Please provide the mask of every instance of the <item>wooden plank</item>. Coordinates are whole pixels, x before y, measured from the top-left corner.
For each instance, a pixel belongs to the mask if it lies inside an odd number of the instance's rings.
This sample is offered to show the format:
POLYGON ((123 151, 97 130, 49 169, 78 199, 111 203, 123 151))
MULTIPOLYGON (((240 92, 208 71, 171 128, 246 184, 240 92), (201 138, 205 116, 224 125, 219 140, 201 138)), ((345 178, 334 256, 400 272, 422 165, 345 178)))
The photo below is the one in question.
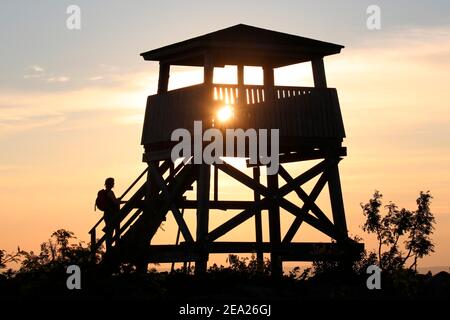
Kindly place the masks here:
POLYGON ((296 104, 294 110, 294 132, 293 136, 299 136, 300 138, 302 131, 303 127, 302 122, 302 118, 301 113, 303 96, 296 96, 296 104))
POLYGON ((340 137, 338 129, 338 125, 339 119, 336 114, 334 110, 335 107, 332 95, 330 94, 332 90, 327 90, 327 101, 328 105, 327 114, 329 121, 330 135, 334 137, 340 137))
POLYGON ((354 243, 344 246, 334 243, 296 243, 284 249, 281 258, 285 261, 340 261, 344 259, 357 259, 360 257, 360 253, 364 251, 364 244, 360 243, 354 243))
POLYGON ((325 71, 324 67, 323 58, 316 58, 311 61, 313 74, 314 84, 315 88, 326 88, 327 86, 325 71))
MULTIPOLYGON (((311 209, 317 198, 328 180, 324 172, 319 179, 309 195, 308 195, 299 187, 295 188, 295 191, 299 197, 304 203, 301 209, 303 214, 307 214, 311 209)), ((288 230, 282 242, 291 242, 298 230, 303 221, 302 215, 295 218, 292 224, 288 230)), ((292 177, 285 170, 280 168, 280 175, 288 182, 292 181, 292 177)), ((320 220, 325 223, 328 223, 332 227, 331 223, 325 215, 320 211, 317 211, 320 212, 317 217, 320 220)))
POLYGON ((214 201, 218 202, 218 196, 219 190, 218 192, 219 178, 218 176, 219 174, 217 166, 214 165, 214 201))
MULTIPOLYGON (((278 246, 281 241, 280 211, 277 201, 271 201, 269 207, 268 211, 269 219, 269 234, 270 242, 272 246, 278 246)), ((282 275, 282 263, 280 259, 279 253, 272 251, 271 254, 271 268, 272 276, 279 277, 282 275)), ((267 175, 267 179, 268 189, 271 197, 274 198, 278 190, 278 174, 273 175, 267 175)))
POLYGON ((284 208, 287 211, 296 216, 301 217, 303 221, 307 223, 316 229, 329 236, 332 238, 336 239, 336 235, 335 230, 328 225, 324 223, 320 220, 308 214, 305 214, 300 208, 289 201, 283 198, 279 199, 280 207, 284 208))
POLYGON ((317 118, 316 119, 317 123, 316 128, 317 126, 318 131, 316 134, 317 137, 325 137, 327 136, 326 132, 327 130, 326 128, 328 124, 325 119, 324 113, 325 103, 323 97, 324 92, 321 91, 320 93, 316 95, 315 99, 316 103, 317 118))
MULTIPOLYGON (((159 190, 151 174, 149 173, 148 181, 152 181, 148 185, 153 187, 149 192, 149 196, 152 201, 147 200, 148 204, 145 206, 145 210, 143 214, 139 216, 139 219, 135 222, 121 239, 123 243, 135 247, 136 245, 144 245, 150 241, 157 231, 161 223, 164 219, 169 209, 169 203, 163 200, 162 194, 158 196, 159 190)), ((177 196, 185 192, 188 186, 192 184, 194 177, 192 173, 192 166, 188 165, 183 167, 183 169, 173 184, 169 185, 171 192, 177 196)), ((152 164, 153 166, 157 166, 157 164, 152 164)))
POLYGON ((267 66, 263 66, 263 72, 265 95, 267 99, 267 100, 270 104, 274 99, 274 70, 272 66, 268 65, 267 66))
POLYGON ((338 161, 336 161, 336 164, 332 166, 328 169, 328 182, 330 198, 334 224, 336 228, 338 237, 342 240, 347 238, 347 229, 343 199, 340 181, 338 165, 338 161))
POLYGON ((254 204, 221 225, 212 231, 208 235, 208 240, 213 241, 217 239, 233 229, 250 218, 255 214, 256 210, 260 210, 268 204, 268 200, 269 199, 265 198, 258 202, 254 202, 254 204))
POLYGON ((321 159, 331 156, 337 156, 339 157, 346 156, 346 147, 339 147, 332 151, 320 149, 318 150, 312 150, 300 152, 291 153, 287 154, 283 154, 279 156, 279 163, 288 163, 293 162, 310 160, 321 159))
MULTIPOLYGON (((262 243, 263 241, 262 224, 261 209, 256 209, 255 212, 255 240, 258 245, 262 243)), ((257 250, 257 267, 258 271, 262 271, 263 270, 264 262, 263 252, 261 250, 257 250)), ((255 167, 254 169, 253 167, 253 179, 258 183, 260 183, 260 171, 259 167, 255 167)), ((261 196, 257 193, 259 192, 254 191, 254 202, 257 202, 261 200, 261 196)))
POLYGON ((296 187, 301 185, 312 179, 319 174, 324 171, 327 165, 327 162, 328 161, 324 160, 314 166, 298 176, 291 181, 287 183, 282 187, 279 190, 277 194, 278 197, 282 197, 293 191, 296 187))
POLYGON ((213 76, 214 66, 212 54, 208 52, 205 52, 204 57, 204 83, 207 84, 212 84, 213 82, 213 76))
POLYGON ((335 135, 333 128, 334 130, 334 124, 336 120, 332 115, 331 113, 331 109, 332 107, 330 98, 329 94, 329 90, 324 90, 323 95, 322 93, 323 113, 323 119, 325 126, 325 135, 328 137, 334 137, 335 135))
POLYGON ((288 136, 289 131, 289 127, 290 121, 289 122, 290 114, 290 110, 289 106, 290 102, 290 99, 286 99, 287 103, 280 105, 277 109, 281 122, 280 133, 283 136, 288 136))
MULTIPOLYGON (((243 210, 254 204, 254 201, 249 201, 241 200, 243 201, 223 200, 216 201, 209 201, 209 209, 228 210, 243 210)), ((177 205, 186 209, 197 209, 197 200, 180 200, 177 205)), ((267 209, 267 206, 264 206, 260 209, 267 209)))
MULTIPOLYGON (((236 125, 243 128, 279 128, 282 136, 305 138, 333 137, 342 138, 345 134, 337 96, 335 89, 321 88, 323 89, 300 87, 275 87, 276 90, 286 90, 290 92, 312 92, 269 101, 265 96, 266 101, 261 102, 261 94, 259 103, 246 105, 242 112, 237 112, 236 125)), ((197 85, 186 88, 174 90, 159 95, 148 97, 142 140, 144 144, 159 142, 169 142, 172 131, 177 128, 186 128, 192 131, 193 120, 203 120, 205 124, 209 123, 211 109, 213 105, 213 86, 197 85)), ((226 89, 230 92, 239 86, 233 85, 214 85, 214 87, 226 89)), ((243 87, 261 93, 263 86, 245 86, 243 87)))
MULTIPOLYGON (((281 206, 283 202, 283 207, 295 215, 300 215, 304 216, 306 222, 314 226, 320 226, 320 221, 312 216, 306 216, 301 212, 297 212, 301 209, 281 198, 289 193, 298 185, 300 185, 310 180, 325 169, 326 161, 321 162, 297 177, 282 187, 269 193, 268 189, 233 167, 225 163, 218 166, 221 170, 260 194, 266 197, 270 196, 271 198, 265 198, 259 202, 255 202, 253 206, 246 209, 211 232, 208 237, 212 241, 223 235, 245 221, 253 216, 256 210, 261 208, 266 205, 266 202, 270 199, 270 204, 274 201, 279 201, 281 206)), ((321 228, 325 230, 327 228, 321 228)))
POLYGON ((312 137, 314 136, 313 129, 313 115, 314 109, 312 108, 311 101, 311 96, 307 95, 304 95, 304 111, 303 118, 305 121, 305 130, 306 128, 305 135, 307 137, 312 137))
POLYGON ((289 110, 290 115, 288 117, 288 129, 289 133, 288 136, 296 136, 297 126, 297 122, 298 98, 297 96, 293 96, 290 101, 289 110))
POLYGON ((267 196, 268 194, 267 188, 261 184, 255 181, 250 177, 240 171, 234 167, 230 165, 224 161, 224 163, 222 164, 217 164, 217 167, 222 171, 231 177, 248 187, 262 195, 267 196))
POLYGON ((207 244, 207 240, 209 224, 209 212, 210 178, 211 165, 201 164, 196 166, 198 171, 197 190, 197 201, 198 205, 197 210, 197 219, 196 240, 201 248, 200 257, 196 260, 195 273, 198 274, 206 274, 208 257, 207 244))
POLYGON ((339 101, 336 89, 332 89, 330 93, 332 95, 334 104, 333 102, 334 109, 336 116, 337 121, 337 125, 339 137, 345 137, 345 130, 342 115, 340 108, 339 101))
POLYGON ((167 92, 169 82, 170 64, 164 62, 160 62, 159 71, 158 90, 157 89, 158 95, 162 93, 167 92))
POLYGON ((313 94, 312 94, 308 96, 312 99, 310 99, 310 110, 311 114, 310 118, 312 131, 312 136, 315 137, 320 137, 320 129, 321 123, 319 115, 320 113, 320 106, 317 105, 317 96, 321 94, 316 90, 313 94))
MULTIPOLYGON (((340 260, 344 257, 353 256, 356 258, 364 249, 364 245, 360 243, 350 243, 346 246, 340 245, 336 243, 304 242, 282 244, 276 247, 267 242, 257 244, 253 242, 215 242, 210 244, 210 253, 248 253, 260 251, 269 253, 275 250, 280 253, 280 256, 283 261, 306 261, 329 260, 340 260)), ((194 244, 181 243, 180 245, 153 245, 148 248, 146 254, 148 261, 154 263, 194 261, 198 258, 198 247, 194 244)))

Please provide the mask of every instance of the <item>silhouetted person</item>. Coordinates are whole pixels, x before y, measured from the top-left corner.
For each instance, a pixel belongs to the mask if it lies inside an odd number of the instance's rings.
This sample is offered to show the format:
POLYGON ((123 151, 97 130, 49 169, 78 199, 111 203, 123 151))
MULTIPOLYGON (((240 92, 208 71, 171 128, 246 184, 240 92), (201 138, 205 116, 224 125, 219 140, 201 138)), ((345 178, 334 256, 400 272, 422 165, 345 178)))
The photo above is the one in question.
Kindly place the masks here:
POLYGON ((120 224, 118 220, 120 209, 120 204, 124 202, 119 199, 117 199, 112 189, 114 186, 114 178, 109 177, 105 181, 106 203, 106 207, 104 211, 104 217, 106 228, 105 227, 106 235, 106 247, 108 251, 111 248, 112 244, 113 233, 115 232, 114 236, 119 235, 120 229, 120 224))

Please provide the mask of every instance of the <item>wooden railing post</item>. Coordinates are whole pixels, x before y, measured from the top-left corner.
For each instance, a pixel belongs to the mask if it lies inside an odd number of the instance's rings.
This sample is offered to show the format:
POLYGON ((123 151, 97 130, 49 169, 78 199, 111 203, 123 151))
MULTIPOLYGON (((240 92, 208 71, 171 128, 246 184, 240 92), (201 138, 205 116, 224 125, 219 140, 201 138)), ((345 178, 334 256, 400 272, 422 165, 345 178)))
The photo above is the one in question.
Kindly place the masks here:
POLYGON ((162 62, 160 62, 159 72, 158 89, 157 93, 159 94, 164 93, 168 91, 169 78, 170 74, 170 64, 162 62))
POLYGON ((264 95, 265 101, 272 101, 274 97, 274 70, 272 66, 265 66, 263 67, 264 79, 264 95))
POLYGON ((238 99, 237 103, 240 105, 245 105, 246 103, 246 91, 244 81, 244 65, 238 65, 237 68, 238 95, 238 99))
POLYGON ((204 56, 204 84, 209 85, 211 85, 213 82, 214 66, 212 57, 210 53, 206 52, 204 56))
POLYGON ((314 84, 316 88, 326 88, 327 86, 325 71, 324 67, 323 58, 316 58, 311 61, 312 65, 313 76, 314 80, 314 84))

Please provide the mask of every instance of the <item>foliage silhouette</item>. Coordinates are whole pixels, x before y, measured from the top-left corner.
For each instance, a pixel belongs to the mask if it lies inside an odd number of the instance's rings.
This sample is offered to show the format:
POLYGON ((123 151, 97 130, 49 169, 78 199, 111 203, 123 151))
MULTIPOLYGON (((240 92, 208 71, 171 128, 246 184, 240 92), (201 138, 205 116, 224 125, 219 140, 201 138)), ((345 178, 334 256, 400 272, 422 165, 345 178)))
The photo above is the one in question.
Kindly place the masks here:
POLYGON ((382 215, 380 209, 382 206, 382 194, 376 190, 369 202, 361 205, 366 220, 362 227, 365 232, 376 235, 378 242, 377 263, 384 270, 398 270, 404 268, 410 258, 412 261, 408 268, 417 271, 417 260, 435 251, 431 238, 435 222, 435 218, 430 209, 430 205, 432 197, 428 190, 426 193, 421 191, 419 196, 416 201, 418 208, 413 211, 404 208, 399 209, 397 205, 391 202, 385 206, 388 214, 382 215), (406 238, 403 242, 406 253, 402 250, 401 243, 404 238, 406 238))
MULTIPOLYGON (((208 274, 198 277, 193 274, 193 268, 187 265, 172 272, 157 272, 154 268, 146 274, 139 274, 132 265, 122 264, 118 273, 105 277, 97 273, 96 264, 104 253, 101 249, 92 257, 88 244, 78 240, 72 232, 62 229, 55 231, 47 241, 41 244, 39 253, 27 252, 18 248, 16 252, 10 254, 0 249, 0 298, 33 298, 39 296, 55 299, 73 298, 88 299, 122 298, 155 300, 166 299, 186 299, 185 293, 189 292, 189 298, 194 300, 230 298, 251 299, 350 298, 373 298, 377 299, 394 298, 425 298, 450 296, 450 275, 444 272, 435 276, 416 274, 418 259, 432 252, 434 247, 431 238, 434 227, 434 218, 430 208, 431 196, 429 192, 421 192, 417 200, 418 209, 414 211, 399 208, 393 203, 387 204, 387 214, 381 214, 382 202, 382 194, 376 191, 372 198, 362 207, 366 220, 362 227, 364 231, 377 235, 379 245, 378 252, 366 251, 353 263, 351 273, 343 275, 341 262, 316 261, 311 268, 294 268, 281 279, 270 278, 271 268, 270 260, 266 259, 259 266, 254 254, 250 257, 228 256, 227 266, 214 264, 208 270, 208 274), (67 276, 65 270, 69 264, 77 264, 82 269, 83 289, 77 292, 67 290, 65 283, 67 276), (367 290, 366 283, 367 276, 366 272, 367 266, 378 263, 383 267, 382 290, 367 290), (11 263, 18 263, 20 268, 16 271, 6 268, 11 263)), ((353 240, 360 242, 361 238, 354 236, 353 240)))

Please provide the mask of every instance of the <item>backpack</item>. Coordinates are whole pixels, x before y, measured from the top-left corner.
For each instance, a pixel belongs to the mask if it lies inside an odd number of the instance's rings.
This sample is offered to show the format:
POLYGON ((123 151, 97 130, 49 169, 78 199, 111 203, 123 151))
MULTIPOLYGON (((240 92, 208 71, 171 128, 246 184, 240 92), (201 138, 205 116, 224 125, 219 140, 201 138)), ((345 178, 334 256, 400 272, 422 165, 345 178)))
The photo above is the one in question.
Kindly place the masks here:
POLYGON ((97 208, 102 211, 104 211, 108 209, 109 205, 109 201, 106 190, 102 189, 103 190, 98 191, 97 196, 95 203, 95 208, 93 209, 97 208))

